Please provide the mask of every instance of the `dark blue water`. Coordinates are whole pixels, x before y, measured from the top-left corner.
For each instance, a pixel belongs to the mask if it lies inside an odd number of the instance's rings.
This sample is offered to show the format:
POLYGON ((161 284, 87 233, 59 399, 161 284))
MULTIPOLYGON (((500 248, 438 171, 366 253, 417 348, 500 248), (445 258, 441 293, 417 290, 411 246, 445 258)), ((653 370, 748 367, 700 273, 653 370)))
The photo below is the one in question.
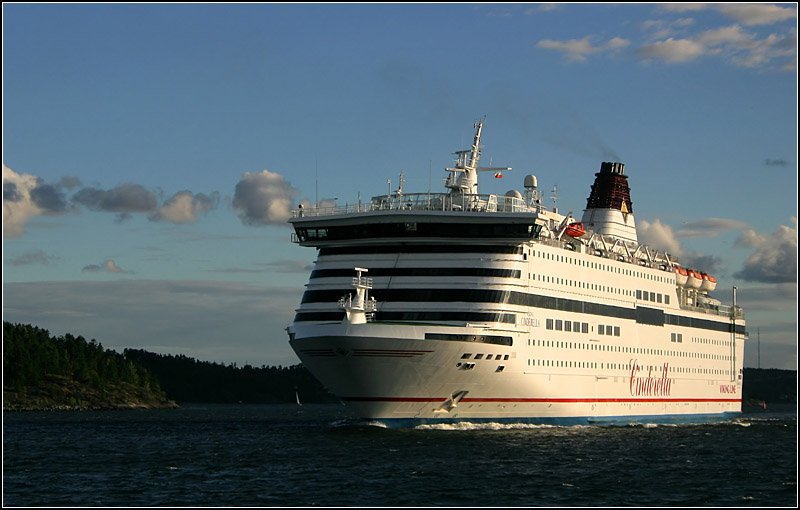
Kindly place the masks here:
POLYGON ((747 415, 728 423, 705 425, 605 427, 563 427, 518 425, 445 426, 410 429, 390 429, 349 418, 346 408, 336 405, 305 405, 298 414, 296 406, 194 405, 175 410, 143 410, 96 412, 5 412, 3 422, 3 506, 558 506, 797 506, 797 427, 795 410, 747 415))

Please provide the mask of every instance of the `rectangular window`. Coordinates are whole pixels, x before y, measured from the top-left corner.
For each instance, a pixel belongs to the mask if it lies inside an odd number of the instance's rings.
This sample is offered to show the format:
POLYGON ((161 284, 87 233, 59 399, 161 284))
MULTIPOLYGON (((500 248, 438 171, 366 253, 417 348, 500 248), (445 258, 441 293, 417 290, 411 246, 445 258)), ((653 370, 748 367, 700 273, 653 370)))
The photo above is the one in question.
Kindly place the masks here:
POLYGON ((664 298, 665 305, 666 304, 670 304, 670 299, 669 295, 665 295, 664 298))
POLYGON ((564 326, 564 330, 568 332, 571 332, 572 330, 572 322, 570 321, 565 321, 564 326))
POLYGON ((620 336, 620 327, 616 326, 614 328, 614 336, 620 336))
POLYGON ((658 293, 656 296, 657 303, 662 303, 662 294, 658 293))
POLYGON ((642 299, 642 295, 641 290, 636 290, 636 299, 638 300, 642 299))
POLYGON ((650 292, 650 300, 651 302, 655 302, 655 294, 654 292, 650 292))
POLYGON ((483 358, 484 354, 476 354, 474 359, 479 360, 483 358))
POLYGON ((606 334, 610 336, 613 333, 613 329, 611 325, 607 325, 606 328, 606 334))
POLYGON ((473 355, 470 353, 464 353, 461 358, 462 359, 468 359, 473 355))
POLYGON ((585 334, 586 333, 588 333, 588 323, 582 323, 581 326, 581 332, 585 334))
POLYGON ((561 320, 556 320, 555 329, 559 331, 561 331, 563 328, 563 321, 561 320))
POLYGON ((574 322, 573 323, 573 331, 576 332, 580 332, 581 328, 580 322, 576 321, 574 322))
POLYGON ((553 328, 553 319, 548 318, 547 320, 546 318, 546 329, 548 330, 552 330, 553 328))
POLYGON ((598 328, 598 334, 603 335, 605 334, 605 326, 603 325, 599 325, 598 328))

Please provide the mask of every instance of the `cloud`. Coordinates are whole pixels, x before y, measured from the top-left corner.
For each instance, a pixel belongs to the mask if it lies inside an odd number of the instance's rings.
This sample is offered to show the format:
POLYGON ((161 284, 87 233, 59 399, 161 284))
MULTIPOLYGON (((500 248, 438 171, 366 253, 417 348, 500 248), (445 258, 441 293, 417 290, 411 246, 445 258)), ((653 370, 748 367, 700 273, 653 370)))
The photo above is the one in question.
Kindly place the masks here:
POLYGON ((65 176, 60 179, 55 185, 60 189, 72 189, 81 185, 81 181, 77 177, 71 176, 65 176))
POLYGON ((31 250, 23 253, 15 258, 9 259, 9 264, 13 266, 36 265, 48 265, 53 262, 60 260, 60 257, 46 254, 43 250, 31 250))
POLYGON ((40 180, 33 175, 16 172, 3 164, 3 237, 18 237, 24 233, 26 223, 32 218, 43 214, 47 211, 39 206, 31 196, 31 192, 40 185, 40 180))
POLYGON ((681 63, 696 59, 703 54, 705 49, 702 44, 686 39, 677 39, 669 38, 667 40, 646 45, 639 48, 638 54, 645 59, 655 59, 664 61, 670 63, 681 63))
POLYGON ((675 231, 676 237, 716 237, 726 230, 742 230, 747 228, 748 224, 737 220, 721 218, 707 218, 700 220, 684 224, 675 231))
POLYGON ((219 202, 219 192, 214 192, 209 196, 201 193, 195 194, 188 190, 184 190, 176 193, 171 197, 154 213, 149 217, 153 221, 166 221, 174 223, 192 223, 196 222, 200 213, 205 213, 215 208, 219 202))
POLYGON ((157 206, 158 201, 155 193, 137 184, 125 184, 106 190, 90 187, 84 188, 73 195, 72 200, 92 210, 117 213, 120 220, 127 218, 130 213, 153 211, 157 206))
POLYGON ((88 265, 83 268, 81 272, 99 273, 103 272, 108 273, 113 273, 120 274, 131 273, 130 271, 126 271, 119 267, 112 259, 108 259, 100 265, 94 264, 88 265))
POLYGON ((592 54, 617 50, 625 47, 629 45, 630 41, 619 37, 615 37, 609 40, 606 44, 598 46, 593 46, 589 40, 591 36, 587 36, 581 39, 575 39, 560 41, 547 39, 539 41, 536 46, 543 49, 558 51, 564 53, 567 60, 579 62, 586 61, 588 56, 592 54))
POLYGON ((795 9, 768 4, 721 4, 713 6, 724 15, 734 19, 743 24, 748 26, 759 25, 767 25, 796 19, 797 13, 797 9, 795 9))
POLYGON ((681 264, 685 267, 690 267, 699 269, 707 273, 719 273, 723 268, 723 262, 721 258, 716 256, 703 254, 695 252, 685 252, 681 258, 681 264))
POLYGON ((665 250, 672 255, 680 256, 684 253, 676 235, 670 226, 661 223, 660 219, 656 218, 652 223, 645 220, 637 220, 637 235, 639 242, 657 249, 665 250))
POLYGON ((763 3, 724 4, 684 3, 667 3, 659 5, 660 10, 670 12, 697 12, 707 10, 714 10, 723 15, 747 26, 767 25, 796 19, 798 9, 763 3))
POLYGON ((67 200, 63 192, 55 186, 46 184, 39 180, 37 186, 30 190, 29 195, 31 199, 44 213, 53 214, 58 214, 66 212, 68 208, 67 200))
POLYGON ((788 283, 797 281, 797 237, 796 218, 792 218, 794 228, 782 224, 776 232, 765 236, 758 234, 753 230, 749 230, 742 234, 736 242, 736 246, 754 247, 755 251, 746 260, 742 269, 733 275, 747 281, 771 283, 788 283))
POLYGON ((636 53, 641 58, 647 60, 657 60, 673 64, 693 61, 703 57, 717 57, 735 66, 749 68, 759 68, 771 66, 783 71, 796 69, 796 51, 797 45, 796 26, 779 28, 783 33, 760 34, 744 30, 742 26, 749 27, 772 24, 796 19, 796 9, 764 4, 668 4, 660 6, 660 10, 670 12, 712 10, 736 21, 734 25, 717 27, 695 34, 686 34, 686 28, 693 24, 684 18, 677 20, 648 20, 640 25, 645 31, 655 31, 648 36, 651 42, 640 46, 636 53), (679 38, 672 36, 680 32, 679 38))
POLYGON ((245 173, 240 181, 236 184, 234 198, 232 204, 243 224, 248 225, 258 225, 285 224, 291 215, 291 210, 294 198, 299 192, 278 173, 264 170, 258 173, 245 173))

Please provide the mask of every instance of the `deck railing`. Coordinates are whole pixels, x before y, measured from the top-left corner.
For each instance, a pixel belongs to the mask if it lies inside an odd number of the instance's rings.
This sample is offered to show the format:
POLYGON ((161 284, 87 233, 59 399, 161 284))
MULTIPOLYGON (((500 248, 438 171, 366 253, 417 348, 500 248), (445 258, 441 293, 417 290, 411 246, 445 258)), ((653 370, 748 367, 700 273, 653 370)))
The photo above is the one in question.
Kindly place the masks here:
POLYGON ((491 213, 526 212, 530 213, 539 211, 543 207, 538 204, 531 204, 524 199, 511 196, 485 194, 416 193, 411 194, 397 194, 377 196, 372 198, 369 203, 347 204, 343 206, 300 208, 292 211, 292 218, 351 214, 355 214, 376 211, 396 210, 401 211, 461 211, 491 213))

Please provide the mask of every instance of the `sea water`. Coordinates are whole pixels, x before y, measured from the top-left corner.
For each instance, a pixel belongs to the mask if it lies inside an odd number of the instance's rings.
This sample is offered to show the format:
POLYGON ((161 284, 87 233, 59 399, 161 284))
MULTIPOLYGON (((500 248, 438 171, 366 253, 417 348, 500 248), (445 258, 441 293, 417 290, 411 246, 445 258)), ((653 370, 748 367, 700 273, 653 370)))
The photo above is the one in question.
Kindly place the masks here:
POLYGON ((797 437, 796 406, 781 412, 746 414, 727 422, 707 425, 545 426, 494 423, 421 426, 397 430, 351 417, 346 407, 335 405, 187 405, 179 409, 64 412, 5 412, 3 416, 3 506, 597 506, 797 506, 797 437))

